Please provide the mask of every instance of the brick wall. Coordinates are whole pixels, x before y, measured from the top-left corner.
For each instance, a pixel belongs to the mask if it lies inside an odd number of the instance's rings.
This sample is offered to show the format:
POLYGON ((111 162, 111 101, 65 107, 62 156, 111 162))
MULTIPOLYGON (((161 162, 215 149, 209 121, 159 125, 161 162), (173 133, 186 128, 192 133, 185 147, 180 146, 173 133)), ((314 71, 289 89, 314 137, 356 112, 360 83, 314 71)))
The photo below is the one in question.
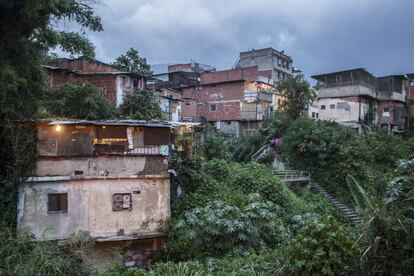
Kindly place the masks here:
POLYGON ((75 71, 88 72, 118 72, 119 70, 107 64, 102 63, 97 61, 90 60, 86 58, 81 58, 77 59, 58 59, 53 65, 58 67, 67 69, 75 71))
POLYGON ((50 87, 56 87, 68 82, 73 82, 74 78, 72 73, 64 72, 66 71, 56 70, 49 70, 50 83, 50 87))
POLYGON ((221 71, 205 73, 202 73, 200 77, 201 79, 201 85, 211 84, 232 81, 239 81, 243 80, 252 81, 256 81, 258 76, 258 66, 249 67, 238 69, 225 70, 221 71))
POLYGON ((109 100, 114 103, 116 103, 116 75, 76 75, 76 80, 79 81, 84 81, 89 83, 101 89, 102 93, 102 95, 106 97, 109 100))
POLYGON ((244 97, 243 91, 244 81, 238 81, 236 82, 232 82, 204 85, 199 88, 183 88, 183 98, 187 98, 194 99, 198 104, 192 102, 187 106, 185 103, 182 108, 182 117, 194 117, 194 113, 196 112, 198 116, 203 117, 210 121, 240 120, 240 100, 244 97), (210 111, 210 106, 216 104, 216 111, 210 111))
POLYGON ((384 108, 388 108, 389 109, 390 117, 391 121, 398 118, 395 118, 396 112, 395 110, 401 108, 405 108, 405 104, 399 102, 391 101, 379 101, 377 105, 377 111, 379 119, 383 118, 382 117, 384 108))
POLYGON ((414 86, 408 86, 407 89, 407 100, 409 100, 414 101, 414 86))

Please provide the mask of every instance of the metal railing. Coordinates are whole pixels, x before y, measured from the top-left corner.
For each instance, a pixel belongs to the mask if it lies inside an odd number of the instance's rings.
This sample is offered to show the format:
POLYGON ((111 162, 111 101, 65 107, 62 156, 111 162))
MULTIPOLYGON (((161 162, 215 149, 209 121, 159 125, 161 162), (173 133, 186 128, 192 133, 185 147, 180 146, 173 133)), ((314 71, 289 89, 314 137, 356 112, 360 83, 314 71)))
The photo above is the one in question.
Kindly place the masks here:
POLYGON ((296 180, 310 180, 311 178, 311 177, 310 173, 306 171, 290 170, 284 170, 280 171, 274 171, 274 174, 283 180, 295 181, 296 180))

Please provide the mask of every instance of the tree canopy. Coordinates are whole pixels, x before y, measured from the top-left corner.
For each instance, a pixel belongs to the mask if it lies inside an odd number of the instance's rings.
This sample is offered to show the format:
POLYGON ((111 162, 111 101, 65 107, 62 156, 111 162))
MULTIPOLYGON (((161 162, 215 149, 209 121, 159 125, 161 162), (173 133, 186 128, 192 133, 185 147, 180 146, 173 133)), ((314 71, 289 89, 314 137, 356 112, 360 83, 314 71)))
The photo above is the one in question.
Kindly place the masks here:
POLYGON ((49 109, 50 115, 59 117, 63 117, 75 119, 87 119, 91 120, 104 119, 110 119, 116 117, 117 111, 114 104, 101 95, 98 88, 88 83, 83 83, 73 84, 67 83, 49 92, 49 96, 46 105, 49 109))
POLYGON ((124 100, 119 108, 122 116, 129 119, 147 120, 156 119, 163 119, 163 114, 160 107, 156 101, 155 102, 155 97, 152 91, 145 90, 141 91, 135 90, 130 94, 125 96, 124 100))
POLYGON ((296 119, 303 115, 307 108, 314 98, 315 94, 310 85, 305 79, 303 75, 298 75, 294 76, 289 76, 285 79, 279 82, 277 86, 278 93, 281 95, 281 100, 280 107, 281 111, 287 115, 291 119, 296 119))
POLYGON ((149 76, 153 73, 150 66, 147 62, 146 58, 140 56, 138 50, 134 49, 135 48, 131 48, 125 53, 118 57, 112 65, 116 66, 119 70, 126 71, 141 74, 145 76, 149 76))
POLYGON ((1 224, 13 225, 15 221, 15 203, 17 199, 17 184, 18 178, 33 165, 34 155, 34 133, 20 127, 16 127, 16 121, 32 119, 38 114, 39 101, 44 96, 46 89, 45 75, 42 66, 44 54, 50 49, 58 47, 72 55, 81 55, 94 56, 94 48, 85 35, 85 30, 98 31, 103 30, 100 17, 95 15, 93 11, 93 5, 99 2, 94 0, 36 0, 26 1, 4 0, 0 2, 0 145, 0 183, 1 195, 0 218, 1 224), (80 33, 63 31, 58 29, 58 22, 64 20, 78 24, 81 29, 80 33))

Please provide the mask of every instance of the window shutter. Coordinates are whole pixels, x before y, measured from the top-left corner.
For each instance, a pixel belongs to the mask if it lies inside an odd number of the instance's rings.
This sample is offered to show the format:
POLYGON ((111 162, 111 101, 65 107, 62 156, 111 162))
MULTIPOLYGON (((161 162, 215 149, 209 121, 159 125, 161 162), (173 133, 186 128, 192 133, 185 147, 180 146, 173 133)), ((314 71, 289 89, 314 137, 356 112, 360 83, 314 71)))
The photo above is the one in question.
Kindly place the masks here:
POLYGON ((59 209, 58 198, 58 194, 48 194, 48 211, 58 211, 59 209))
POLYGON ((68 206, 67 193, 61 193, 63 194, 59 194, 59 211, 66 211, 68 210, 68 206))
POLYGON ((115 194, 112 196, 113 204, 113 211, 119 211, 123 209, 123 199, 122 194, 115 194))

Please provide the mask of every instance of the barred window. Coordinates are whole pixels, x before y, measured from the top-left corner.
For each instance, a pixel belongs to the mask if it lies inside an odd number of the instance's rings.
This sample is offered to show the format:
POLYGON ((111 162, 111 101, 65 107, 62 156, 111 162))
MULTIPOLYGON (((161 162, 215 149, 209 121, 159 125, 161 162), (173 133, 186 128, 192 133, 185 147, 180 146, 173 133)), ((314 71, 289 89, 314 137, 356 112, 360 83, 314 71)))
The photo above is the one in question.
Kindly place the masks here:
POLYGON ((67 212, 68 208, 67 193, 50 193, 52 194, 48 194, 48 212, 67 212))
POLYGON ((118 193, 112 195, 112 210, 115 211, 132 210, 132 194, 130 193, 118 193))

